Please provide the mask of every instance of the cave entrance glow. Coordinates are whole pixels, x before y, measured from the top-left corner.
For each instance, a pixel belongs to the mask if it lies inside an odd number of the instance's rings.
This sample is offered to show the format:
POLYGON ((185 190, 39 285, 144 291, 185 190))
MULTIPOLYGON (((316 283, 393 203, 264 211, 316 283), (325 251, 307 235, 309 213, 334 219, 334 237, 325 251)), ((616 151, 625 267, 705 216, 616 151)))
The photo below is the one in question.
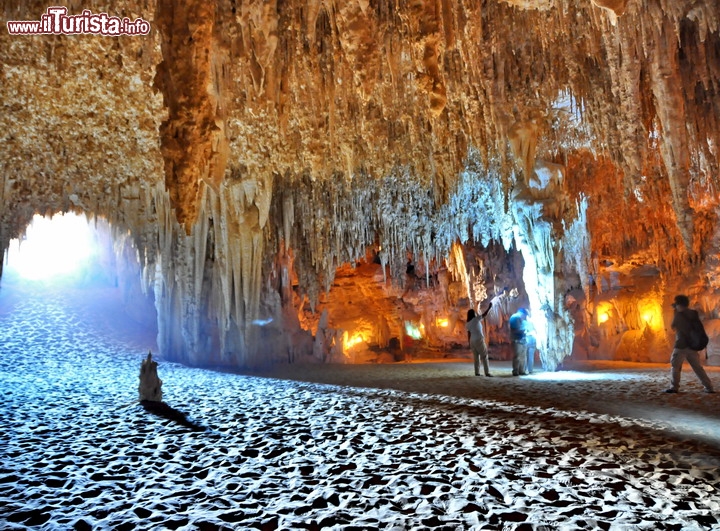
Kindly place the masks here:
POLYGON ((71 213, 47 218, 36 214, 22 239, 12 239, 7 252, 7 261, 3 274, 27 281, 51 281, 79 277, 98 254, 97 239, 93 237, 93 231, 86 217, 71 213))
POLYGON ((145 284, 139 255, 129 232, 114 229, 106 219, 68 213, 50 218, 36 215, 20 238, 11 240, 7 251, 0 281, 0 314, 14 311, 19 305, 34 315, 35 322, 44 321, 50 329, 65 330, 65 325, 49 325, 66 321, 76 323, 99 341, 109 340, 127 345, 140 346, 139 351, 157 350, 157 315, 152 287, 145 284))

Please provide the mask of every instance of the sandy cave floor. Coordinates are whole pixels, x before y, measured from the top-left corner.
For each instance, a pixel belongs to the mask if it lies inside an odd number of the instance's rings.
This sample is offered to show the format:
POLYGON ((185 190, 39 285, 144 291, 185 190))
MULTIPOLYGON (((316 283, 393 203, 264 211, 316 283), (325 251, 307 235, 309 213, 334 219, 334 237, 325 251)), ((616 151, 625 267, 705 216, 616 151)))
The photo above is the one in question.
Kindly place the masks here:
MULTIPOLYGON (((0 309, 0 529, 552 529, 720 529, 720 394, 707 395, 686 366, 681 394, 666 396, 668 366, 589 362, 568 365, 578 370, 512 378, 507 362, 491 362, 496 378, 473 377, 471 362, 405 363, 389 365, 280 367, 264 375, 236 375, 184 367, 158 360, 167 405, 188 415, 186 425, 145 411, 137 401, 138 368, 146 352, 141 345, 121 342, 60 298, 47 294, 43 298, 23 297, 0 309)), ((720 389, 720 371, 708 368, 714 383, 720 389)))

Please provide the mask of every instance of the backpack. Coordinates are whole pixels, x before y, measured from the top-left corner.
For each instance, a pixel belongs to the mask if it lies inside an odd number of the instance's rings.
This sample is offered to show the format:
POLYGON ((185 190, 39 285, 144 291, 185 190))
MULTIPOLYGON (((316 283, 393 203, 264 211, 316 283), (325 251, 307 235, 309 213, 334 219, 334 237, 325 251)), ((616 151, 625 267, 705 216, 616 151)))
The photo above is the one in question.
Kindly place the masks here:
POLYGON ((697 351, 701 351, 707 347, 709 340, 702 323, 696 313, 695 318, 690 321, 690 328, 688 336, 688 348, 697 351))

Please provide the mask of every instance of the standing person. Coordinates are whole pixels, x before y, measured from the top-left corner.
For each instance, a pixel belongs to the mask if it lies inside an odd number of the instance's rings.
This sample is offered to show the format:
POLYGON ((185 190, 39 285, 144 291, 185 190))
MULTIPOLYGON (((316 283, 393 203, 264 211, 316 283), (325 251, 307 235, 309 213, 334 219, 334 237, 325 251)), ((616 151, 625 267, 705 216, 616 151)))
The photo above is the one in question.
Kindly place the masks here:
POLYGON ((526 363, 527 374, 533 374, 534 370, 534 364, 536 348, 537 342, 536 344, 535 330, 530 320, 525 320, 527 326, 525 334, 527 355, 527 365, 526 363))
POLYGON ((468 332, 468 340, 473 354, 474 364, 474 371, 476 376, 480 376, 479 368, 480 360, 482 360, 485 377, 492 377, 489 370, 488 354, 484 336, 482 320, 490 310, 492 306, 492 301, 485 312, 478 316, 473 309, 468 310, 466 328, 468 332))
POLYGON ((671 387, 665 390, 666 393, 677 393, 679 389, 682 366, 685 359, 689 363, 707 393, 714 393, 712 384, 700 361, 698 351, 690 348, 690 333, 694 322, 699 320, 698 312, 689 308, 689 298, 685 295, 677 295, 672 305, 674 309, 674 316, 671 326, 676 333, 676 339, 671 357, 671 387))
POLYGON ((513 349, 512 372, 513 376, 523 375, 527 374, 528 365, 527 331, 531 325, 528 320, 529 313, 527 309, 523 308, 519 308, 509 319, 510 332, 513 349))

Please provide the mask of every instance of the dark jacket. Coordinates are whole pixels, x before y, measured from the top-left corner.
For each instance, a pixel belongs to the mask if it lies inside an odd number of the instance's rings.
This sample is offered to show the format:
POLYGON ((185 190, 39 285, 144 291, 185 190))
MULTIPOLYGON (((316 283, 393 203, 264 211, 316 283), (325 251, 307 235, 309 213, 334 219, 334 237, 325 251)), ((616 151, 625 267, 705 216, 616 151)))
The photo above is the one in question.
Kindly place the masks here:
POLYGON ((519 311, 513 314, 510 318, 509 323, 511 337, 512 341, 521 342, 525 339, 527 328, 526 315, 519 311))
POLYGON ((689 336, 692 322, 699 318, 698 312, 691 309, 685 309, 681 311, 676 311, 671 326, 676 333, 676 339, 674 348, 681 349, 688 348, 689 336))

